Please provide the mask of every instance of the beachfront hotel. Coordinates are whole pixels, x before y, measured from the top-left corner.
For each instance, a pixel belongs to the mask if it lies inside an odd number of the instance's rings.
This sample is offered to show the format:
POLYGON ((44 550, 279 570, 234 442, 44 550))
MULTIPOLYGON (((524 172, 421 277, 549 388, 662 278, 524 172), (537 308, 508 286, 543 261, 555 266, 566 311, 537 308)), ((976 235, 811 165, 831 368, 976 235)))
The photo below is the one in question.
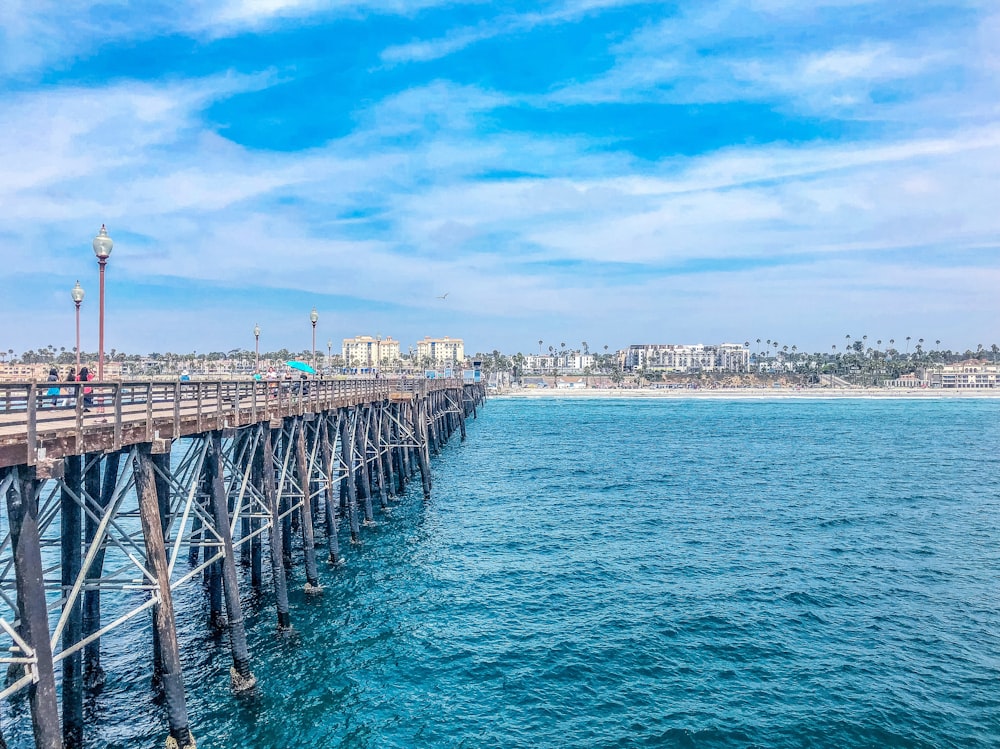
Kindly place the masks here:
POLYGON ((353 338, 345 338, 342 342, 342 353, 344 361, 347 366, 360 366, 369 368, 377 366, 382 368, 392 366, 400 360, 400 344, 390 336, 385 338, 366 336, 357 336, 353 338))
POLYGON ((634 371, 640 369, 678 372, 701 371, 741 372, 749 370, 750 352, 743 345, 734 343, 724 343, 719 345, 643 344, 631 344, 625 353, 625 369, 634 371))
POLYGON ((417 342, 417 357, 418 361, 430 360, 435 365, 449 365, 456 362, 463 362, 465 358, 463 339, 453 339, 449 337, 437 338, 426 337, 417 342))

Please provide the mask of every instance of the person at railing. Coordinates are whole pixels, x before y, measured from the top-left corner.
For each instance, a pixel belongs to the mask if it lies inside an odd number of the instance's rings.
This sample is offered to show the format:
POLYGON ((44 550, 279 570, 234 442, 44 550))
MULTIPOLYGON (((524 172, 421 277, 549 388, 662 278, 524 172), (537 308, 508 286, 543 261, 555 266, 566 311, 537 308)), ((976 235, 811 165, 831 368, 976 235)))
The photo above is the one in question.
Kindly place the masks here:
MULTIPOLYGON (((71 407, 75 406, 75 397, 69 397, 74 395, 74 390, 71 386, 70 388, 65 388, 61 391, 64 397, 60 398, 57 405, 61 407, 71 407)), ((67 372, 65 382, 71 383, 76 381, 76 372, 75 367, 70 367, 67 372)))
MULTIPOLYGON (((55 386, 50 386, 46 391, 47 398, 43 401, 43 406, 47 404, 51 407, 55 407, 58 402, 58 398, 60 391, 59 387, 55 386)), ((53 367, 49 371, 47 378, 47 382, 53 383, 58 382, 59 378, 57 369, 53 367)))
MULTIPOLYGON (((86 385, 83 389, 83 399, 84 411, 90 411, 90 408, 94 405, 93 398, 93 388, 86 385)), ((93 376, 90 372, 88 367, 85 366, 81 368, 79 375, 79 382, 87 382, 93 379, 93 376)))
POLYGON ((270 366, 265 376, 265 380, 269 383, 269 389, 271 397, 277 397, 278 393, 278 375, 274 367, 270 366))

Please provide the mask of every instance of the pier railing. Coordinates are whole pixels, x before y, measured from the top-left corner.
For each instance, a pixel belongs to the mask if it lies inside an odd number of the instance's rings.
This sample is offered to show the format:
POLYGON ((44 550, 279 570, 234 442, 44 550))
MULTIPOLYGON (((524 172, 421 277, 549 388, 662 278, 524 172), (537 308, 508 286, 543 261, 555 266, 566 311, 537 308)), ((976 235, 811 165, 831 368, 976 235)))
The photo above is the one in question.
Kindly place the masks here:
POLYGON ((20 464, 35 465, 38 461, 93 449, 118 450, 124 445, 170 439, 211 430, 229 428, 384 399, 395 393, 415 395, 462 386, 461 379, 381 379, 364 379, 140 381, 88 382, 28 382, 0 383, 0 467, 20 464))

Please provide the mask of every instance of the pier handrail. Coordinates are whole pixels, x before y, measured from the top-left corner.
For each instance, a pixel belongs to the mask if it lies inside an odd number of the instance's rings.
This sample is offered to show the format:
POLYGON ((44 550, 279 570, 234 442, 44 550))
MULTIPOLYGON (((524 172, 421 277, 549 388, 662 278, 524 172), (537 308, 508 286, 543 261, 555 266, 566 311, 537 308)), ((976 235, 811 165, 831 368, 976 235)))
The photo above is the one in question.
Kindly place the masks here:
POLYGON ((137 380, 74 382, 0 382, 0 466, 24 462, 29 466, 46 457, 46 448, 57 443, 64 451, 77 452, 90 436, 101 435, 101 449, 120 449, 124 444, 180 437, 187 433, 221 429, 385 399, 392 393, 416 395, 463 386, 462 379, 372 378, 321 378, 313 379, 258 380, 200 379, 187 381, 137 380), (4 447, 14 448, 21 458, 4 459, 4 447))

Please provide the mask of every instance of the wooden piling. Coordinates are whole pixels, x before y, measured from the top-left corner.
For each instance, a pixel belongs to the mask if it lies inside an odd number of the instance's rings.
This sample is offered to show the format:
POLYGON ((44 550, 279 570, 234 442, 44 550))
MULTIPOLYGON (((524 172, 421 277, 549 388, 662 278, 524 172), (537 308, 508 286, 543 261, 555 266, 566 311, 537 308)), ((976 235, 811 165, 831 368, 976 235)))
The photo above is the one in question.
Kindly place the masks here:
POLYGON ((302 493, 301 522, 303 545, 304 568, 306 575, 305 592, 310 593, 319 593, 322 589, 318 580, 317 562, 316 562, 311 491, 311 485, 305 436, 306 421, 300 416, 294 426, 296 430, 295 449, 296 464, 299 484, 302 493))
POLYGON ((239 692, 250 690, 257 684, 250 670, 249 655, 242 610, 239 593, 223 470, 221 431, 214 431, 211 436, 211 442, 207 462, 213 478, 213 492, 212 501, 216 530, 222 538, 224 556, 221 562, 221 569, 233 663, 230 673, 232 690, 239 692))
POLYGON ((19 632, 27 645, 33 650, 36 661, 34 665, 35 680, 27 687, 35 745, 38 749, 58 749, 63 746, 59 722, 59 714, 52 653, 50 645, 38 522, 38 483, 34 467, 23 466, 15 469, 16 477, 6 496, 20 624, 19 632))
POLYGON ((355 429, 351 412, 346 412, 341 420, 341 457, 347 473, 345 480, 347 496, 347 511, 350 529, 351 543, 360 543, 360 527, 358 517, 354 453, 356 448, 354 433, 355 429))
MULTIPOLYGON (((88 637, 101 629, 101 592, 98 588, 98 582, 102 576, 105 553, 103 545, 94 556, 90 567, 87 572, 87 579, 93 587, 85 591, 82 620, 84 637, 88 637)), ((114 452, 107 455, 104 459, 103 479, 98 499, 98 508, 93 508, 98 518, 102 515, 114 496, 121 457, 120 452, 114 452)), ((100 689, 104 684, 105 676, 100 657, 100 638, 86 646, 84 656, 84 676, 87 687, 91 689, 100 689)), ((85 524, 85 535, 88 546, 93 542, 96 535, 98 521, 88 514, 85 524)))
POLYGON ((272 441, 272 431, 267 423, 261 426, 263 433, 263 465, 265 495, 271 519, 270 550, 272 575, 275 592, 278 625, 279 631, 291 630, 291 624, 287 592, 287 584, 283 559, 283 539, 282 526, 280 521, 274 472, 274 457, 272 441))
POLYGON ((148 566, 155 577, 159 601, 155 615, 162 672, 161 679, 167 713, 169 735, 168 748, 171 740, 180 749, 194 749, 195 742, 190 730, 176 631, 175 620, 165 545, 149 445, 142 445, 136 450, 134 462, 134 473, 148 566))
POLYGON ((338 529, 334 499, 334 451, 331 443, 330 434, 337 434, 336 425, 331 430, 330 423, 331 415, 323 415, 320 425, 320 436, 322 453, 325 490, 324 510, 326 526, 326 534, 328 553, 328 561, 333 564, 339 564, 339 554, 338 529))
MULTIPOLYGON (((79 502, 82 498, 82 459, 80 455, 70 455, 64 459, 64 475, 60 501, 61 583, 63 600, 68 599, 75 585, 82 566, 82 510, 79 502)), ((62 696, 63 744, 68 749, 82 748, 84 732, 82 652, 76 651, 62 659, 62 696)), ((62 649, 67 650, 82 639, 82 601, 79 595, 69 604, 69 611, 62 637, 62 649)))

